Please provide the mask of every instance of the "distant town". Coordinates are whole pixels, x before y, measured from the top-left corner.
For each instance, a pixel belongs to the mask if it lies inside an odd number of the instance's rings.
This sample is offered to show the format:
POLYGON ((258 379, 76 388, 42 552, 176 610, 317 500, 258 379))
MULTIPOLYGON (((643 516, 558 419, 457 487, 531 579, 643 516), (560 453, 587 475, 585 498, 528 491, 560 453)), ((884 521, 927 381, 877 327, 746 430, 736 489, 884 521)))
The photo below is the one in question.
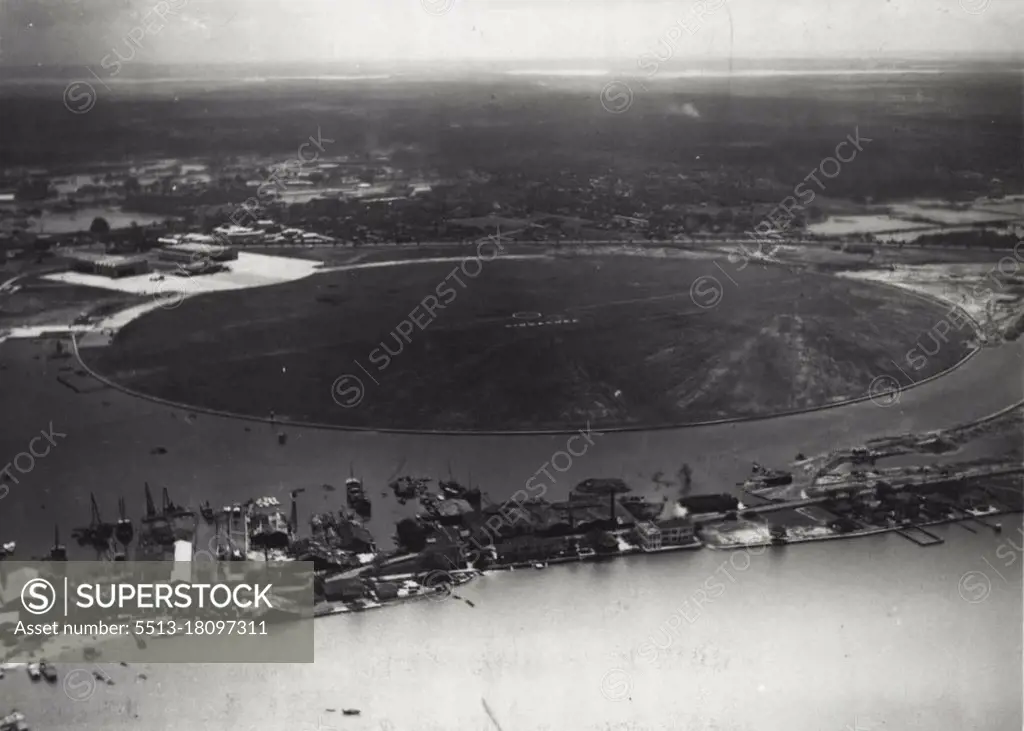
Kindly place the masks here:
POLYGON ((294 159, 244 158, 221 162, 170 160, 61 173, 41 168, 8 168, 0 173, 0 250, 7 257, 45 256, 56 247, 102 243, 108 253, 137 252, 180 241, 251 246, 414 244, 467 241, 500 228, 509 239, 522 242, 625 241, 697 242, 730 237, 780 240, 784 233, 788 242, 826 242, 868 254, 872 246, 937 245, 1004 248, 1013 244, 1012 225, 1022 217, 1022 198, 1006 195, 997 179, 972 187, 987 191, 983 197, 879 205, 868 200, 814 201, 780 219, 776 186, 769 180, 751 180, 744 191, 717 202, 705 192, 720 185, 711 169, 675 176, 586 175, 569 169, 538 175, 469 171, 444 177, 437 169, 410 167, 401 151, 357 156, 319 156, 307 163, 300 152, 294 159))

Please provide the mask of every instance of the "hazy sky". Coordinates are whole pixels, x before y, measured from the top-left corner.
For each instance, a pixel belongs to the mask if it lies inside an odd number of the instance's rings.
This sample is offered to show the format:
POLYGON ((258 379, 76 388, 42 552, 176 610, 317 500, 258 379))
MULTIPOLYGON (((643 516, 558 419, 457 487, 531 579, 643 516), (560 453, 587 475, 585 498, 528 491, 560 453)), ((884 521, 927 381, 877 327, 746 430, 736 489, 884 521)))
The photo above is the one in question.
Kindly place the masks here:
POLYGON ((0 48, 4 65, 96 63, 117 47, 125 57, 130 53, 129 34, 139 39, 134 59, 154 63, 432 59, 629 58, 660 47, 659 38, 668 41, 674 58, 729 57, 732 29, 732 55, 737 58, 766 57, 877 56, 1017 52, 1024 37, 1024 0, 716 0, 665 2, 658 0, 163 0, 0 0, 0 48), (152 10, 161 6, 171 9, 162 22, 152 10))

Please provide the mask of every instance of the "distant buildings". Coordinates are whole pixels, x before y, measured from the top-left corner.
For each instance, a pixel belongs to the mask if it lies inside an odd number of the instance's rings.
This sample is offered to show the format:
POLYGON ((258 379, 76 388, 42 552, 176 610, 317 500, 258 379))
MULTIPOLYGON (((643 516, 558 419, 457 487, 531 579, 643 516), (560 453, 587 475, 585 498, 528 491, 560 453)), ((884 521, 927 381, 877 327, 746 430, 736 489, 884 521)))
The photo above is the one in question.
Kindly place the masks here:
POLYGON ((222 240, 226 240, 232 245, 241 245, 252 244, 260 242, 265 236, 264 231, 258 230, 243 226, 229 225, 214 228, 214 235, 222 240))
POLYGON ((647 219, 637 216, 614 215, 613 220, 617 225, 643 229, 649 228, 649 222, 647 219))
POLYGON ((202 243, 170 238, 162 238, 158 241, 164 245, 158 251, 159 260, 183 263, 187 263, 202 260, 221 262, 238 259, 238 252, 234 248, 212 243, 202 243))

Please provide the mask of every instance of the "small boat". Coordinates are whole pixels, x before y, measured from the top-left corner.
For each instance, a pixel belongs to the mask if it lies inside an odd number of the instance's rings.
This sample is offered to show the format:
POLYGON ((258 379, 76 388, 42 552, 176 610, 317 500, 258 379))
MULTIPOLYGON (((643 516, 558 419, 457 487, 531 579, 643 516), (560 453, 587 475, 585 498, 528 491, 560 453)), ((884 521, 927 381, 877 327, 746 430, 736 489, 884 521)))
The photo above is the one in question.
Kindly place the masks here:
POLYGON ((443 497, 456 498, 463 498, 469 490, 452 479, 439 482, 439 486, 443 493, 443 497))
POLYGON ((26 667, 27 672, 32 681, 38 681, 42 677, 39 663, 29 663, 26 667))
POLYGON ((546 568, 546 564, 542 562, 537 562, 533 564, 533 568, 540 570, 546 568))
POLYGON ((342 711, 343 715, 350 716, 357 716, 362 712, 358 709, 343 709, 342 711))
POLYGON ((475 604, 470 600, 466 599, 462 600, 471 607, 475 608, 475 604))
POLYGON ((46 681, 52 684, 56 683, 58 679, 58 675, 56 669, 44 661, 39 663, 39 669, 42 676, 46 681))

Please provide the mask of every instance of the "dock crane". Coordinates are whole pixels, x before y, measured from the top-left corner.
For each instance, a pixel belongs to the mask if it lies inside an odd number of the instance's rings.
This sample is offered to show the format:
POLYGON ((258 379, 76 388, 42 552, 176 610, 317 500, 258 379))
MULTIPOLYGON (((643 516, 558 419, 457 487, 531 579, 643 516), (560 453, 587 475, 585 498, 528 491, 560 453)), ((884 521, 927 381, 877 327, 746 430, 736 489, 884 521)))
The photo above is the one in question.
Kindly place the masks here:
POLYGON ((78 542, 80 546, 91 546, 97 552, 97 559, 108 554, 111 547, 111 539, 113 538, 115 526, 102 520, 94 494, 90 493, 91 511, 91 521, 88 526, 75 529, 71 534, 78 542))
POLYGON ((165 486, 162 490, 162 515, 166 518, 194 517, 195 512, 181 506, 177 505, 172 502, 169 496, 168 490, 165 486))
POLYGON ((144 484, 146 503, 146 515, 142 520, 143 523, 151 523, 163 520, 165 521, 172 518, 187 517, 194 517, 195 513, 181 506, 175 504, 171 501, 168 491, 166 487, 162 488, 162 504, 159 513, 156 509, 148 483, 144 484))
POLYGON ((157 513, 148 483, 147 481, 144 485, 146 504, 146 514, 142 521, 144 523, 151 523, 157 521, 160 517, 157 513))

